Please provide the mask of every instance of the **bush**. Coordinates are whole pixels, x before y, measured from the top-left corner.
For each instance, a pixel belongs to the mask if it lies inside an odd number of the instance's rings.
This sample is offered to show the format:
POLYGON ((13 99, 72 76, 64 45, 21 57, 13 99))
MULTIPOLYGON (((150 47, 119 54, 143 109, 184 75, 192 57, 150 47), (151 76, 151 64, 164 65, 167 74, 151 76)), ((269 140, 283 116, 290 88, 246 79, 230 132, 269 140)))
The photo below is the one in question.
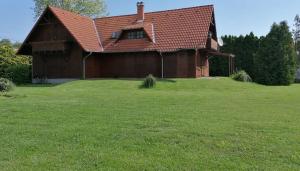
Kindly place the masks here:
POLYGON ((5 78, 12 80, 14 83, 19 84, 31 83, 31 65, 23 64, 16 64, 18 65, 13 65, 9 66, 6 70, 6 74, 5 78))
POLYGON ((144 81, 142 86, 145 88, 153 88, 156 84, 156 78, 151 74, 147 76, 144 81))
POLYGON ((13 89, 14 88, 14 84, 9 80, 5 78, 0 78, 0 92, 7 92, 13 89))
POLYGON ((243 70, 240 70, 242 71, 239 71, 231 76, 231 78, 237 81, 246 82, 252 82, 252 78, 243 70))

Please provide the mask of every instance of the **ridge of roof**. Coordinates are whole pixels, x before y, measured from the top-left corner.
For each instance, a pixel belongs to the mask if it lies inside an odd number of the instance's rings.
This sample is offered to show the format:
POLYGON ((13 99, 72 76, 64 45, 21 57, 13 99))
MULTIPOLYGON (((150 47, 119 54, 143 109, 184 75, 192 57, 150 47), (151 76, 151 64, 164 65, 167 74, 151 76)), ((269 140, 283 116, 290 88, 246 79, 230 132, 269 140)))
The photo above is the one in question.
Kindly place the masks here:
POLYGON ((69 32, 81 47, 84 50, 88 52, 95 51, 103 51, 102 43, 101 42, 98 36, 99 36, 98 31, 94 22, 94 20, 89 17, 81 15, 77 13, 65 10, 60 8, 49 6, 45 10, 46 12, 48 8, 57 18, 61 23, 69 32), (91 36, 95 36, 96 40, 89 40, 85 38, 82 37, 83 33, 76 28, 74 26, 74 21, 71 20, 71 18, 77 20, 81 22, 89 22, 84 24, 89 24, 93 27, 87 35, 91 36), (93 45, 92 45, 91 41, 95 41, 93 43, 97 42, 97 47, 93 45), (67 14, 70 18, 64 18, 67 14), (89 44, 85 43, 89 41, 89 44))
POLYGON ((62 11, 62 12, 71 13, 72 15, 76 15, 78 17, 85 18, 90 20, 94 20, 93 19, 87 16, 85 16, 73 11, 65 10, 65 9, 53 6, 48 6, 48 8, 62 11))
MULTIPOLYGON (((176 11, 187 10, 191 9, 200 8, 210 7, 214 8, 214 5, 212 4, 209 5, 195 6, 192 7, 180 8, 165 10, 158 11, 146 12, 145 15, 148 14, 158 13, 171 12, 176 11)), ((133 16, 137 14, 126 14, 124 15, 119 15, 111 16, 107 16, 95 18, 92 20, 96 20, 107 19, 117 17, 122 17, 133 16)))

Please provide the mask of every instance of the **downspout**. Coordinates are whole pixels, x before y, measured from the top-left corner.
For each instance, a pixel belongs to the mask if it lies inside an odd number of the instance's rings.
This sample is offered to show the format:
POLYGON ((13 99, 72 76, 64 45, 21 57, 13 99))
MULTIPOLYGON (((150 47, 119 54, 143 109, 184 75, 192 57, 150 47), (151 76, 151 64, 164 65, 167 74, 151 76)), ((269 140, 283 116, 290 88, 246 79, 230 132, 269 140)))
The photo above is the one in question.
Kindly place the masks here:
POLYGON ((164 76, 164 58, 161 51, 160 53, 159 51, 159 53, 161 57, 161 77, 163 80, 164 76))
POLYGON ((93 53, 94 52, 90 52, 89 54, 84 57, 83 58, 83 80, 87 79, 86 78, 86 59, 92 55, 93 53))
MULTIPOLYGON (((198 55, 199 57, 198 51, 199 50, 195 49, 195 67, 194 65, 195 69, 195 78, 199 77, 198 76, 198 68, 197 70, 198 64, 198 55)), ((199 58, 199 60, 200 60, 200 59, 199 58)))
POLYGON ((34 56, 32 56, 32 60, 31 69, 31 81, 34 85, 35 82, 34 73, 34 67, 33 69, 34 63, 34 56))

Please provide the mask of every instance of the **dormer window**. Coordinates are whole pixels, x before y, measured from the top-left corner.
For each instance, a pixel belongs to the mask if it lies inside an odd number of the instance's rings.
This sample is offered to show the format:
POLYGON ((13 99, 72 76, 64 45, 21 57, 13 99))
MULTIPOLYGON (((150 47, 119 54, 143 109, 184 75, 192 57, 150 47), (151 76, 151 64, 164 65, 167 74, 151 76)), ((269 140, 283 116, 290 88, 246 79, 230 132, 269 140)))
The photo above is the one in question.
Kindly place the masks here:
POLYGON ((127 34, 127 39, 142 39, 146 37, 145 32, 142 30, 131 30, 133 31, 128 31, 127 34))

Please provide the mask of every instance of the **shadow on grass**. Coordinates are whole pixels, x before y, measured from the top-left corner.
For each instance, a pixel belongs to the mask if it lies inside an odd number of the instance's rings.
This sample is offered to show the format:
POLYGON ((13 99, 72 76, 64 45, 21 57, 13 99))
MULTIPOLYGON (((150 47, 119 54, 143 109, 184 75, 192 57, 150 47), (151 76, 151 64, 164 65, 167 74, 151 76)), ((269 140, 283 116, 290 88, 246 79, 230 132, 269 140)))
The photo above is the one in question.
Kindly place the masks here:
POLYGON ((46 88, 58 86, 63 84, 24 84, 22 85, 17 85, 17 87, 25 87, 36 88, 34 87, 39 88, 46 88))
MULTIPOLYGON (((112 81, 116 80, 119 81, 117 80, 122 81, 144 81, 145 78, 97 78, 93 79, 86 79, 89 81, 98 80, 102 81, 100 80, 104 80, 108 81, 110 80, 112 81)), ((174 83, 178 82, 176 80, 168 79, 163 79, 157 78, 157 81, 160 82, 165 82, 174 83)))
POLYGON ((159 82, 163 82, 172 83, 176 83, 177 81, 176 80, 168 79, 158 79, 159 82))
MULTIPOLYGON (((59 86, 65 84, 71 83, 76 81, 70 81, 68 82, 56 84, 25 84, 17 85, 17 87, 21 87, 36 88, 49 88, 59 86)), ((103 80, 108 81, 114 81, 118 80, 123 81, 144 81, 144 78, 96 78, 94 79, 88 79, 85 81, 99 81, 103 80)), ((176 80, 168 79, 157 79, 158 82, 172 83, 176 83, 177 82, 176 80)), ((142 86, 141 88, 143 88, 142 86)))
MULTIPOLYGON (((157 82, 168 83, 176 83, 177 81, 176 80, 166 79, 158 79, 157 82)), ((142 83, 140 86, 139 84, 139 89, 155 89, 156 85, 153 87, 145 87, 142 83)), ((139 81, 143 81, 143 79, 142 79, 139 81)))
POLYGON ((28 97, 26 95, 22 95, 12 94, 8 92, 0 92, 0 96, 8 99, 23 98, 28 97))

